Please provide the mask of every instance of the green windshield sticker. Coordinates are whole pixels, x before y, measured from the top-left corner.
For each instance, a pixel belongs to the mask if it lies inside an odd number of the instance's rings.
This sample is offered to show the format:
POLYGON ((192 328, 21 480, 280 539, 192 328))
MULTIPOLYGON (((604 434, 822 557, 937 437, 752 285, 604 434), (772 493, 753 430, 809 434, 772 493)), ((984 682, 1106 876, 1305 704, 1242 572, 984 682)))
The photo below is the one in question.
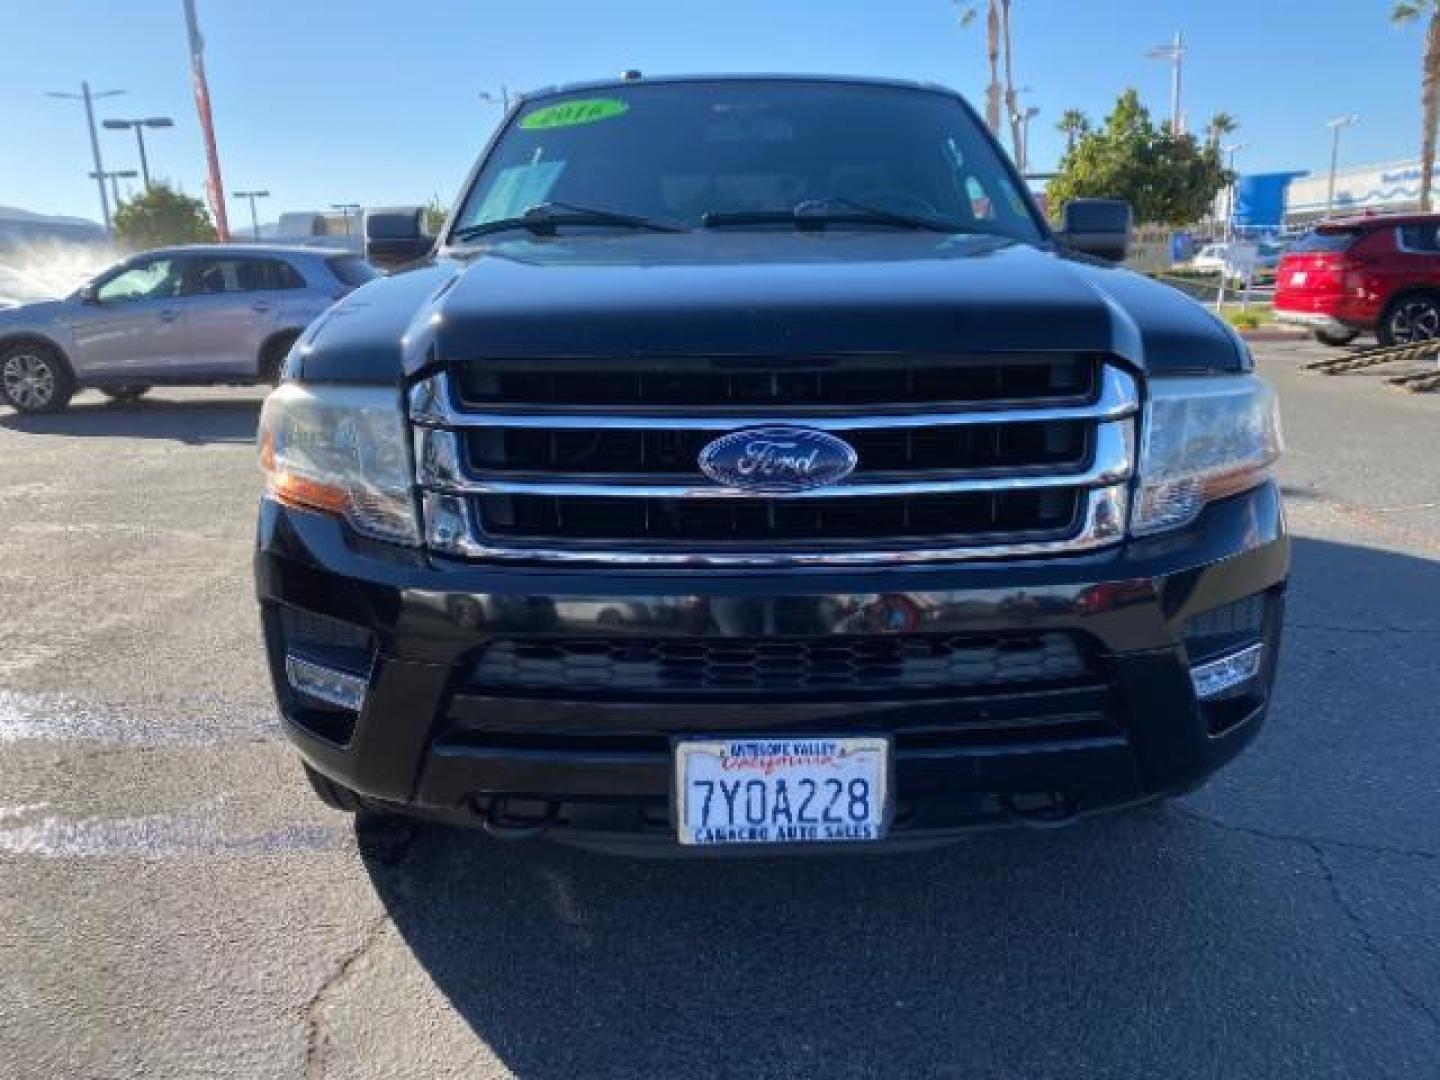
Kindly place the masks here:
POLYGON ((598 98, 594 99, 572 100, 541 108, 525 116, 520 122, 520 127, 525 130, 541 130, 580 125, 613 118, 628 112, 628 103, 618 99, 598 98))

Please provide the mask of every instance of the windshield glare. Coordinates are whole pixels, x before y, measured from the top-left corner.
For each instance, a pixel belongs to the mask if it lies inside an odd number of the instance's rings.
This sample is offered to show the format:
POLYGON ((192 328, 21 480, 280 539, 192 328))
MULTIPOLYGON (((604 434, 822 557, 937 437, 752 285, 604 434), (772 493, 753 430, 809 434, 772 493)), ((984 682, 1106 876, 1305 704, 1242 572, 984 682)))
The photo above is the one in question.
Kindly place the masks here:
POLYGON ((457 228, 517 217, 529 206, 555 201, 697 227, 706 213, 788 210, 803 202, 842 200, 894 213, 929 217, 955 224, 956 231, 991 233, 1026 241, 1040 240, 1042 233, 1027 203, 971 113, 950 95, 912 88, 834 83, 757 81, 663 83, 605 88, 533 100, 511 120, 473 184, 457 220, 457 228))

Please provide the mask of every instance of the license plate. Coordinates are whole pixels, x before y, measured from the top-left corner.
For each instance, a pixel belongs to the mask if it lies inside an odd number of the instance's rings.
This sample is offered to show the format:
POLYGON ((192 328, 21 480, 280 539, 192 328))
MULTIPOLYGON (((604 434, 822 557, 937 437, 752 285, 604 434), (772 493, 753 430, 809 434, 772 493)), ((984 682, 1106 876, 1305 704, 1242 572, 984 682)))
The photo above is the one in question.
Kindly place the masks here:
POLYGON ((1306 271, 1295 271, 1290 276, 1290 284, 1293 286, 1300 286, 1305 284, 1308 275, 1306 271))
POLYGON ((890 777, 890 742, 884 737, 750 738, 677 741, 675 749, 678 842, 685 845, 831 843, 875 841, 882 838, 889 823, 890 777))

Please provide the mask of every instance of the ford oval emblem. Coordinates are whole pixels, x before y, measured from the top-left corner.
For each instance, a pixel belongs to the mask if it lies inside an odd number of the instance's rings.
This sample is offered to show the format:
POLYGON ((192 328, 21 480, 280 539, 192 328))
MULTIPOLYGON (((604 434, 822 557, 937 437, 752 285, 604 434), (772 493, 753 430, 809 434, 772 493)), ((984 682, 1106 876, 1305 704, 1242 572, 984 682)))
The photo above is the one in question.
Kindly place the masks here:
POLYGON ((786 493, 807 490, 837 483, 854 471, 858 461, 854 448, 843 440, 817 429, 783 426, 767 426, 734 431, 707 444, 699 454, 698 465, 705 475, 721 486, 760 493, 786 493))

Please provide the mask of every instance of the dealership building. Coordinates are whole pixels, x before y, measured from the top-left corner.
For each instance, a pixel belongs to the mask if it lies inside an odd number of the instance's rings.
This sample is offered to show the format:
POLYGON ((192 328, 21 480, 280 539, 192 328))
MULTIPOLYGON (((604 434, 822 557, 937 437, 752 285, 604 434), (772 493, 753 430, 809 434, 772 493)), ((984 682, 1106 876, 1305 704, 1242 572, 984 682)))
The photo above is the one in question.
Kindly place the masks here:
MULTIPOLYGON (((1334 214, 1377 213, 1399 213, 1418 209, 1422 170, 1419 160, 1410 160, 1337 171, 1335 179, 1334 214)), ((1303 225, 1326 216, 1329 184, 1329 174, 1309 174, 1289 184, 1286 206, 1286 222, 1303 225)), ((1440 167, 1436 167, 1431 175, 1440 180, 1440 167)))
MULTIPOLYGON (((1239 176, 1235 186, 1233 220, 1237 231, 1270 233, 1305 227, 1329 216, 1344 216, 1369 213, 1400 213, 1418 209, 1421 169, 1418 159, 1347 168, 1336 172, 1332 210, 1329 199, 1330 173, 1280 172, 1239 176)), ((1435 191, 1440 194, 1440 166, 1435 167, 1435 191)))

